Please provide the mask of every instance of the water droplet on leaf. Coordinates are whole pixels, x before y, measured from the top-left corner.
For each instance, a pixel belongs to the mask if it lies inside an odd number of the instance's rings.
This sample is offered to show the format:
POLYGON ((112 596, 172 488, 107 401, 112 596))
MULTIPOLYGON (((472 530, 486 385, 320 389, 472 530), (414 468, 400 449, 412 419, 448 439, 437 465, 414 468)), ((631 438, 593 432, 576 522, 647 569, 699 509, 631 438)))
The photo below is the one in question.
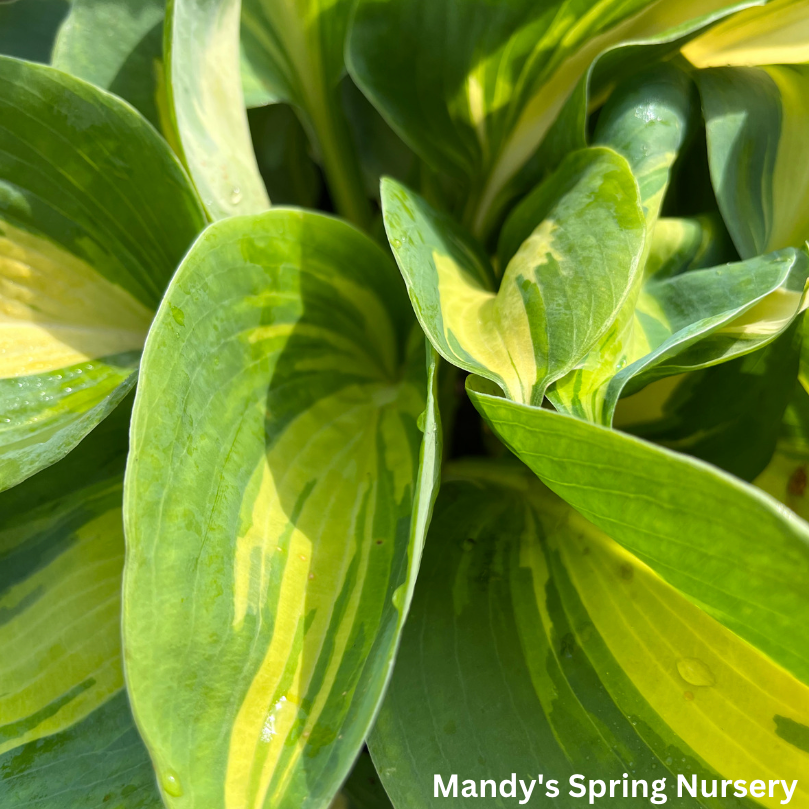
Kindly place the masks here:
POLYGON ((240 187, 233 187, 230 200, 232 205, 237 205, 241 202, 242 196, 242 192, 240 187))
POLYGON ((169 795, 173 797, 179 797, 183 795, 183 790, 179 780, 179 776, 172 770, 170 769, 166 771, 161 780, 164 791, 169 795))
POLYGON ((716 680, 710 668, 702 661, 696 658, 683 658, 677 662, 677 668, 680 675, 685 681, 692 685, 702 687, 710 687, 715 685, 716 680))

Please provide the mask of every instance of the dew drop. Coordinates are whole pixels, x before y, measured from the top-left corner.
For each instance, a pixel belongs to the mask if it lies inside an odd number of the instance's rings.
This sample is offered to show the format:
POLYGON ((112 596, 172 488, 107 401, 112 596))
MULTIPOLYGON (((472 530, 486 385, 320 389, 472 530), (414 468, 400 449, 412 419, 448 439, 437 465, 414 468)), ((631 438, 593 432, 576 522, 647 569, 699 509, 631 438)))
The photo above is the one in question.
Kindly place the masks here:
POLYGON ((710 668, 702 661, 696 658, 683 658, 677 662, 677 668, 680 675, 685 681, 692 685, 702 687, 710 687, 715 685, 716 680, 710 668))
POLYGON ((394 249, 399 249, 402 245, 402 241, 397 238, 393 238, 395 239, 391 239, 391 244, 394 249))
POLYGON ((230 199, 232 205, 237 205, 241 202, 242 198, 242 192, 239 186, 232 188, 231 198, 230 199))
POLYGON ((392 602, 395 608, 401 613, 403 612, 406 596, 406 585, 401 585, 396 588, 392 597, 392 602))
POLYGON ((683 695, 685 700, 688 701, 692 701, 694 700, 694 696, 693 692, 689 691, 685 691, 683 695))
POLYGON ((179 780, 179 777, 175 771, 169 769, 164 774, 161 781, 164 791, 169 795, 173 797, 179 797, 183 795, 183 790, 179 780))
POLYGON ((425 428, 426 410, 425 410, 420 413, 417 419, 417 427, 419 431, 423 433, 425 428))
POLYGON ((670 756, 666 758, 665 762, 667 766, 669 766, 673 764, 673 758, 670 756))

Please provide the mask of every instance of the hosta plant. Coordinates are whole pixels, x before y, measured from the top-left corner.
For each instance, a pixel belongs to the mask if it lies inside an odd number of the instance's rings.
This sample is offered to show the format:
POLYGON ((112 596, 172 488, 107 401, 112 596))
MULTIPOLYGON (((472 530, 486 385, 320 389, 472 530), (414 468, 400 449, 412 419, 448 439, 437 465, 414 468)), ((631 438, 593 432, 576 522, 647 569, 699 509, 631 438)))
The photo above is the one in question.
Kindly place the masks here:
MULTIPOLYGON (((719 809, 781 805, 808 806, 809 791, 809 505, 809 353, 802 343, 809 276, 809 4, 804 0, 331 0, 19 0, 0 7, 0 807, 51 809, 394 809, 513 804, 502 783, 548 781, 524 801, 574 808, 569 778, 767 782, 770 791, 667 793, 675 805, 719 809), (487 779, 501 788, 478 802, 487 779)), ((599 796, 605 805, 645 806, 649 798, 599 796)))

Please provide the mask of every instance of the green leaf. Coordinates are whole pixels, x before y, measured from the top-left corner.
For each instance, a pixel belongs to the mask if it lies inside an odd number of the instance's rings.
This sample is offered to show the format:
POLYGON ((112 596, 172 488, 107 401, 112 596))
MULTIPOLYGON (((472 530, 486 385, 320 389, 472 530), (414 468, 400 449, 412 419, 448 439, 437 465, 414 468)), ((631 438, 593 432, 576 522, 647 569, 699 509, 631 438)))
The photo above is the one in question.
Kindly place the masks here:
MULTIPOLYGON (((586 789, 591 779, 596 796, 604 786, 607 796, 596 805, 648 806, 653 786, 674 799, 676 777, 681 772, 688 780, 752 778, 753 771, 776 779, 787 768, 799 775, 798 789, 809 767, 809 755, 782 736, 778 719, 807 725, 809 689, 703 612, 636 557, 555 497, 519 465, 478 461, 447 468, 395 674, 369 743, 383 782, 395 805, 420 809, 445 803, 456 806, 518 805, 533 780, 529 804, 574 808, 594 800, 572 797, 569 777, 580 773, 586 789), (446 785, 457 774, 457 801, 435 792, 436 773, 446 785), (481 780, 493 779, 498 796, 515 790, 514 799, 492 797, 492 780, 482 801, 481 780), (648 797, 631 798, 632 780, 648 782, 648 797), (618 787, 611 800, 610 780, 618 787)), ((686 794, 675 805, 730 807, 742 805, 737 799, 692 800, 686 794)), ((763 803, 778 807, 778 798, 763 803)))
POLYGON ((11 490, 0 494, 3 523, 0 532, 0 731, 0 805, 11 807, 35 806, 50 809, 121 807, 125 809, 158 809, 160 803, 149 758, 132 721, 125 692, 120 639, 121 576, 124 562, 122 495, 130 407, 122 406, 65 459, 11 490))
POLYGON ((809 683, 809 622, 799 618, 809 612, 809 598, 805 584, 809 575, 809 525, 786 512, 777 502, 750 486, 702 462, 609 429, 547 410, 507 401, 490 393, 484 379, 470 377, 466 385, 473 403, 496 434, 550 488, 714 618, 753 645, 804 683, 809 683))
POLYGON ((505 204, 501 196, 518 190, 509 186, 535 152, 594 59, 619 43, 664 41, 683 34, 691 21, 697 29, 719 12, 742 5, 720 0, 705 3, 634 0, 628 2, 583 0, 536 3, 531 0, 515 0, 506 4, 479 0, 359 0, 349 40, 348 63, 352 77, 398 133, 435 170, 448 172, 466 183, 469 194, 463 221, 479 236, 485 237, 505 204))
POLYGON ((645 237, 645 225, 636 182, 625 159, 610 149, 596 147, 573 153, 515 214, 521 247, 509 259, 498 290, 481 251, 448 218, 435 212, 423 199, 390 180, 382 183, 383 212, 389 240, 406 282, 416 314, 435 347, 448 361, 495 381, 513 400, 541 403, 548 385, 574 368, 609 327, 624 302, 638 269, 645 237))
POLYGON ((683 50, 684 55, 698 68, 728 66, 775 65, 809 63, 809 20, 803 0, 772 0, 774 1, 747 9, 723 21, 687 45, 683 50))
POLYGON ((186 176, 163 140, 132 108, 111 95, 54 69, 0 56, 0 220, 0 401, 0 489, 10 487, 63 456, 119 402, 134 383, 140 352, 152 315, 174 270, 205 219, 186 176))
POLYGON ((799 348, 795 323, 784 335, 764 348, 732 361, 677 378, 678 384, 662 403, 655 406, 655 391, 650 387, 633 397, 621 401, 616 412, 616 425, 643 438, 709 462, 747 481, 753 481, 770 462, 779 437, 782 418, 794 391, 798 368, 799 348))
POLYGON ((52 48, 60 25, 70 9, 70 3, 66 0, 19 0, 15 2, 6 2, 0 5, 0 54, 42 63, 50 62, 52 48))
POLYGON ((36 807, 40 809, 73 809, 80 806, 84 809, 163 809, 149 757, 136 729, 125 692, 121 691, 80 721, 51 736, 31 742, 0 757, 0 803, 10 807, 36 807))
POLYGON ((435 408, 435 362, 425 369, 424 340, 413 319, 395 266, 376 243, 340 220, 302 211, 275 209, 261 216, 223 221, 209 228, 184 260, 157 315, 146 346, 134 415, 125 500, 128 553, 124 592, 124 628, 128 682, 136 718, 156 766, 167 806, 322 807, 335 795, 362 746, 385 687, 410 600, 437 481, 440 437, 435 408))
POLYGON ((745 258, 789 246, 800 247, 809 239, 809 154, 805 135, 809 119, 806 102, 809 91, 809 65, 779 65, 763 67, 734 67, 703 70, 697 73, 706 121, 711 177, 720 209, 740 255, 745 258))
POLYGON ((361 227, 368 227, 371 214, 365 193, 358 160, 341 103, 340 80, 345 70, 343 53, 352 0, 297 0, 293 3, 279 3, 272 0, 243 0, 242 11, 244 50, 258 77, 268 92, 297 107, 321 161, 336 209, 340 214, 361 227))
POLYGON ((54 49, 52 61, 54 66, 107 90, 127 100, 158 128, 164 123, 168 131, 168 121, 161 121, 161 112, 165 113, 165 97, 159 98, 157 93, 165 93, 162 55, 165 0, 73 0, 67 17, 59 32, 54 49))
POLYGON ((240 0, 168 0, 165 42, 166 73, 169 113, 178 143, 178 151, 188 170, 210 218, 216 220, 237 214, 254 214, 266 210, 270 203, 260 175, 252 147, 240 75, 240 0))
POLYGON ((333 809, 392 809, 392 805, 383 787, 367 749, 360 754, 348 779, 344 785, 337 803, 333 805, 333 809))
POLYGON ((767 345, 787 328, 806 306, 805 286, 809 272, 809 260, 805 253, 789 249, 734 264, 689 272, 658 281, 653 278, 645 283, 639 295, 629 330, 618 355, 608 364, 595 352, 596 367, 575 372, 547 394, 558 410, 607 425, 611 423, 618 399, 624 393, 630 393, 656 379, 720 363, 767 345))

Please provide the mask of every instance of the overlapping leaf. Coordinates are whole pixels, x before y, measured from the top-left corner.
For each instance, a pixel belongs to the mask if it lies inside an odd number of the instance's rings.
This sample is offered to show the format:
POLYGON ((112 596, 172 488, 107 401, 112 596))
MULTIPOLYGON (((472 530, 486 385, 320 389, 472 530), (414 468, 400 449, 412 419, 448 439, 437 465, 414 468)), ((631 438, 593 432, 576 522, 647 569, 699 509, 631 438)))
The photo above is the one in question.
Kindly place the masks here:
POLYGON ((809 683, 809 630, 804 622, 795 619, 809 608, 805 584, 809 571, 809 527, 768 496, 709 465, 627 435, 554 412, 511 402, 494 395, 487 380, 470 377, 466 385, 473 402, 498 437, 552 489, 581 513, 721 623, 756 647, 804 683, 809 683))
POLYGON ((809 119, 807 103, 809 96, 809 65, 773 65, 765 67, 732 67, 703 70, 697 73, 705 113, 712 181, 721 211, 740 255, 746 257, 788 246, 801 247, 809 238, 809 156, 805 135, 809 119))
POLYGON ((508 186, 537 149, 594 58, 616 44, 638 41, 668 40, 691 29, 697 29, 722 12, 745 5, 721 0, 706 3, 635 0, 629 3, 564 0, 539 4, 526 0, 506 4, 458 0, 360 0, 349 40, 349 67, 356 82, 408 144, 437 170, 450 172, 467 183, 469 194, 464 220, 479 235, 485 235, 503 207, 502 193, 516 190, 508 186))
POLYGON ((140 352, 151 317, 175 267, 205 220, 188 180, 166 144, 143 118, 115 97, 53 69, 2 57, 0 61, 0 110, 4 123, 0 133, 0 470, 0 489, 9 487, 63 456, 119 402, 134 382, 140 352))
POLYGON ((26 0, 26 2, 7 2, 0 5, 0 54, 43 63, 49 63, 55 39, 60 25, 71 8, 68 0, 26 0))
POLYGON ((124 560, 122 493, 129 407, 123 406, 66 459, 0 496, 3 521, 0 531, 0 729, 0 805, 9 807, 36 806, 58 809, 79 806, 97 809, 110 805, 128 809, 158 809, 160 803, 149 758, 132 721, 125 692, 120 641, 121 578, 124 560))
POLYGON ((266 90, 298 108, 321 160, 337 211, 357 225, 368 226, 371 212, 365 196, 358 160, 340 101, 339 82, 344 70, 343 52, 351 9, 351 0, 298 0, 292 3, 279 3, 272 0, 243 0, 243 34, 245 51, 266 90))
POLYGON ((424 340, 412 317, 395 266, 373 242, 345 223, 314 213, 277 209, 263 215, 217 223, 203 234, 176 274, 148 338, 135 408, 125 504, 128 551, 125 585, 124 629, 128 681, 137 721, 152 755, 167 806, 286 807, 326 807, 355 760, 383 692, 410 599, 432 502, 439 452, 433 400, 434 370, 425 373, 424 340))
POLYGON ((738 263, 700 270, 703 262, 717 255, 710 220, 657 220, 671 172, 691 111, 691 86, 683 73, 664 65, 621 85, 599 117, 595 146, 568 155, 558 170, 515 208, 502 232, 498 254, 504 274, 497 293, 485 260, 459 228, 401 188, 391 184, 382 196, 387 232, 421 322, 437 350, 451 362, 496 382, 512 400, 539 405, 546 393, 558 410, 610 425, 619 396, 654 379, 721 362, 766 344, 787 328, 807 303, 804 292, 809 268, 807 254, 790 249, 738 263), (624 166, 621 183, 615 182, 619 165, 624 166), (595 166, 613 166, 612 175, 595 166))
POLYGON ((252 146, 244 102, 240 69, 240 0, 169 0, 166 15, 165 54, 169 114, 180 154, 188 170, 210 218, 216 220, 237 214, 254 214, 266 210, 270 203, 259 172, 252 146))
POLYGON ((433 210, 423 199, 390 180, 383 184, 383 209, 388 237, 410 292, 411 301, 421 324, 438 351, 453 364, 484 375, 501 386, 513 400, 541 403, 548 385, 574 368, 606 330, 622 306, 638 271, 645 237, 645 225, 637 185, 625 159, 610 149, 590 148, 570 155, 530 201, 541 213, 505 269, 498 290, 484 254, 449 219, 433 210))
MULTIPOLYGON (((809 767, 809 753, 790 731, 807 725, 807 687, 687 600, 646 565, 550 493, 523 468, 488 462, 451 467, 440 495, 400 659, 369 746, 393 804, 417 808, 435 806, 434 777, 437 772, 445 783, 457 775, 457 799, 437 799, 453 806, 494 805, 490 781, 484 801, 480 799, 483 779, 509 782, 516 773, 514 804, 525 799, 524 788, 542 774, 543 784, 534 784, 529 802, 576 808, 588 799, 570 797, 568 778, 575 773, 618 783, 618 794, 595 802, 647 807, 650 796, 622 797, 623 779, 667 780, 669 801, 676 797, 671 785, 675 772, 699 779, 736 778, 741 772, 779 779, 787 768, 799 780, 793 802, 807 799, 802 782, 809 767), (558 797, 546 797, 551 778, 557 780, 558 797)), ((735 797, 700 802, 684 796, 677 806, 739 806, 735 797)), ((760 802, 777 808, 777 798, 760 802)))

